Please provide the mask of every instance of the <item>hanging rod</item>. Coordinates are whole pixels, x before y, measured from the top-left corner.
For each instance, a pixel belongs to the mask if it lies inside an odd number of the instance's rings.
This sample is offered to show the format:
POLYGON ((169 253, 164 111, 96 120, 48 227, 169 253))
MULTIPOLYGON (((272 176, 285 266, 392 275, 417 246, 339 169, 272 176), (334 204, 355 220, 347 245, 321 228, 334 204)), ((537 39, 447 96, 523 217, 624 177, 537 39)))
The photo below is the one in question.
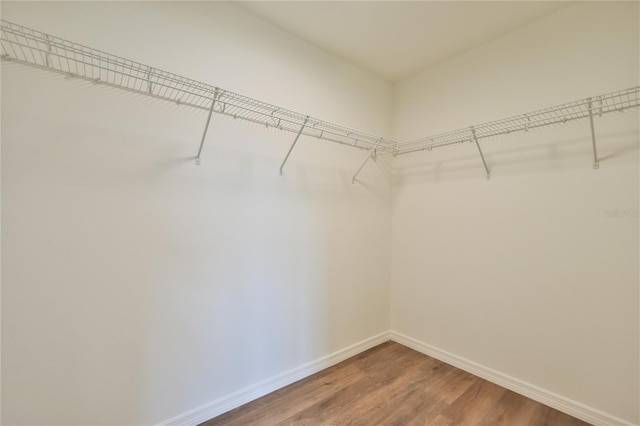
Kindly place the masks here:
POLYGON ((531 129, 564 123, 571 121, 595 116, 640 106, 640 85, 632 88, 620 90, 606 94, 555 106, 470 127, 447 132, 406 142, 400 143, 396 155, 404 154, 436 148, 466 142, 473 142, 481 139, 521 132, 526 132, 531 129))
POLYGON ((378 136, 325 121, 254 99, 198 81, 114 55, 4 20, 0 20, 2 59, 17 62, 79 78, 179 104, 201 109, 294 133, 298 133, 303 126, 302 135, 367 150, 377 146, 378 153, 395 152, 397 142, 378 136))

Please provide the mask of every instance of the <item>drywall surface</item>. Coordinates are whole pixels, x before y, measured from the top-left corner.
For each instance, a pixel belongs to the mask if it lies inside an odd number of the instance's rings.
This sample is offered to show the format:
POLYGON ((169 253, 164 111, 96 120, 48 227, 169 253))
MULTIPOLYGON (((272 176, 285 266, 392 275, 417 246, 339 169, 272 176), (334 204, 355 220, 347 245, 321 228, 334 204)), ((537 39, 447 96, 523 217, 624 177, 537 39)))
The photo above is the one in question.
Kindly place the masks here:
MULTIPOLYGON (((350 179, 367 152, 301 137, 280 177, 277 171, 295 135, 213 115, 200 167, 193 164, 207 113, 7 62, 2 63, 2 424, 155 424, 346 347, 389 329, 390 183, 373 161, 367 165, 354 186, 350 179)), ((389 134, 391 88, 380 80, 270 26, 230 4, 211 2, 2 3, 2 18, 285 107, 380 134, 389 134)))
MULTIPOLYGON (((595 119, 600 168, 594 171, 588 120, 480 142, 493 176, 488 181, 475 145, 470 143, 397 158, 394 167, 394 193, 392 205, 392 330, 635 424, 639 421, 638 358, 639 320, 638 175, 638 113, 637 109, 595 119)), ((590 2, 573 5, 510 34, 428 70, 399 85, 395 93, 394 136, 401 139, 414 138, 467 126, 639 84, 638 3, 590 2)))

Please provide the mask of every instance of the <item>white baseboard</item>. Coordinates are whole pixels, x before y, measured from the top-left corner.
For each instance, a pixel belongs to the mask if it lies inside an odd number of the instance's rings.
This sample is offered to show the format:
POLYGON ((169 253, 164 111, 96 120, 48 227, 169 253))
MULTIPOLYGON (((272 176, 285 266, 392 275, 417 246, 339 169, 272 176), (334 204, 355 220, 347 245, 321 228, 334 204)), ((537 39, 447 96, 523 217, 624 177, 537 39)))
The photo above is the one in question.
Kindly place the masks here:
POLYGON ((390 340, 390 332, 386 331, 314 361, 285 372, 196 408, 160 423, 156 426, 194 426, 281 388, 336 364, 380 344, 390 340))
POLYGON ((406 346, 475 375, 546 405, 596 426, 634 426, 629 422, 567 398, 510 376, 461 357, 397 332, 391 330, 391 340, 406 346))
POLYGON ((456 367, 553 408, 597 426, 634 426, 629 422, 518 379, 430 345, 413 338, 394 331, 388 331, 369 338, 314 361, 280 374, 184 413, 158 424, 157 426, 194 426, 297 381, 309 376, 389 340, 394 341, 456 367))

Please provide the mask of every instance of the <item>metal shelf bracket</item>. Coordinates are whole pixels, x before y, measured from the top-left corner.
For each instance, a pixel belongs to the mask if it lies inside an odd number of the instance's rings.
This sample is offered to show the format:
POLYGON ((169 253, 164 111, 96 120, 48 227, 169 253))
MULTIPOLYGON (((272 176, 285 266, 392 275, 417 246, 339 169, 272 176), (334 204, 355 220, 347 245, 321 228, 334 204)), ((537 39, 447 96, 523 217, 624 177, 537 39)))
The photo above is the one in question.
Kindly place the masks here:
POLYGON ((479 153, 482 160, 483 165, 486 172, 486 177, 488 181, 490 178, 490 172, 488 168, 482 151, 477 138, 475 129, 472 126, 471 129, 472 137, 474 141, 479 153))
POLYGON ((306 116, 306 117, 303 124, 297 133, 295 138, 281 165, 279 170, 279 174, 282 175, 283 173, 283 168, 287 161, 300 136, 302 133, 309 119, 309 116, 306 116))
POLYGON ((371 157, 375 154, 376 150, 382 141, 382 139, 380 139, 380 140, 373 148, 369 150, 369 152, 367 156, 359 168, 354 175, 352 179, 352 184, 355 184, 356 178, 360 172, 371 157))
POLYGON ((599 169, 599 161, 597 153, 596 141, 595 134, 593 116, 592 106, 592 102, 591 98, 588 98, 588 108, 590 124, 592 143, 594 161, 593 164, 593 169, 599 169))
POLYGON ((213 111, 220 91, 216 88, 215 90, 213 99, 211 100, 211 104, 205 126, 195 162, 196 165, 200 165, 200 160, 206 136, 209 126, 213 111))

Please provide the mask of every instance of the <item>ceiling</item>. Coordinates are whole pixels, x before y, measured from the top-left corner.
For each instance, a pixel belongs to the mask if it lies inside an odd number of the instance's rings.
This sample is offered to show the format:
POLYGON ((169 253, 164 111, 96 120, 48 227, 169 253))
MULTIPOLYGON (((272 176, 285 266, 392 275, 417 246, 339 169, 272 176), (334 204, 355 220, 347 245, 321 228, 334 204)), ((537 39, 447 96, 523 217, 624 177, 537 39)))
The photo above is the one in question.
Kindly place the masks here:
POLYGON ((569 2, 545 1, 242 1, 235 4, 283 29, 373 73, 392 83, 405 79, 428 67, 501 36, 566 6, 569 2))

